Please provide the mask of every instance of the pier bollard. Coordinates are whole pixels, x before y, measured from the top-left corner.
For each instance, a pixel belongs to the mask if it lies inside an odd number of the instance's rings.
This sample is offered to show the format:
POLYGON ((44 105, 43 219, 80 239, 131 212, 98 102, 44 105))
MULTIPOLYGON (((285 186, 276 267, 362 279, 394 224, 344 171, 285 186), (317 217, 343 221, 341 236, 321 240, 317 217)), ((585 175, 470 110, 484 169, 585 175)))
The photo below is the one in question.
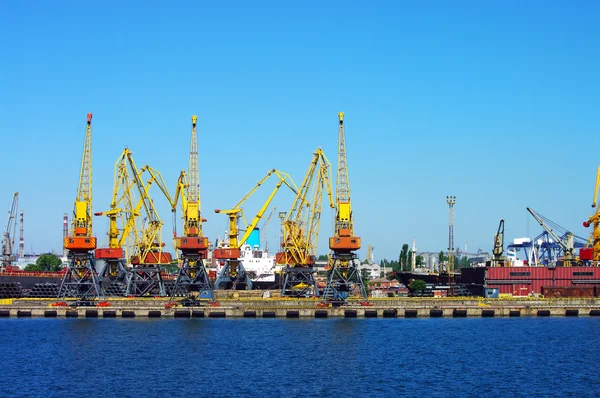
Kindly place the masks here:
POLYGON ((245 318, 256 318, 256 311, 250 310, 246 310, 248 311, 244 311, 243 316, 245 318))
POLYGON ((580 314, 579 313, 578 309, 567 309, 565 312, 565 316, 570 317, 576 317, 580 314))
POLYGON ((546 317, 550 316, 550 310, 538 310, 537 312, 537 316, 540 317, 546 317))
POLYGON ((148 311, 148 318, 161 318, 162 314, 160 310, 150 310, 152 311, 148 311))
POLYGON ((344 316, 347 318, 356 318, 357 316, 357 312, 358 311, 354 310, 347 309, 346 311, 345 309, 344 316))
POLYGON ((405 318, 416 318, 418 315, 418 311, 414 309, 406 309, 404 313, 405 318))
POLYGON ((439 309, 431 309, 430 312, 430 317, 433 318, 443 317, 443 310, 439 309))
POLYGON ((262 313, 263 318, 274 318, 276 317, 276 313, 273 311, 263 311, 263 315, 262 313))
POLYGON ((397 315, 397 309, 384 309, 383 312, 383 318, 395 318, 397 315))
POLYGON ((520 317, 521 312, 519 311, 521 310, 510 310, 509 313, 509 317, 520 317))
POLYGON ((315 318, 327 318, 328 316, 328 311, 326 310, 315 310, 315 318))
POLYGON ((57 316, 57 311, 55 310, 45 310, 44 313, 44 317, 49 318, 56 318, 57 316))
POLYGON ((484 317, 494 317, 495 315, 495 310, 491 309, 483 309, 481 313, 481 316, 484 317))
POLYGON ((103 314, 103 318, 116 318, 117 314, 115 310, 104 310, 102 316, 103 314))
POLYGON ((176 310, 174 313, 174 318, 190 318, 190 314, 191 315, 189 310, 176 310))
POLYGON ((78 314, 79 315, 77 311, 69 310, 67 310, 65 314, 66 317, 69 318, 78 318, 78 314))
POLYGON ((377 315, 377 310, 365 310, 364 315, 365 318, 377 318, 378 314, 377 315))

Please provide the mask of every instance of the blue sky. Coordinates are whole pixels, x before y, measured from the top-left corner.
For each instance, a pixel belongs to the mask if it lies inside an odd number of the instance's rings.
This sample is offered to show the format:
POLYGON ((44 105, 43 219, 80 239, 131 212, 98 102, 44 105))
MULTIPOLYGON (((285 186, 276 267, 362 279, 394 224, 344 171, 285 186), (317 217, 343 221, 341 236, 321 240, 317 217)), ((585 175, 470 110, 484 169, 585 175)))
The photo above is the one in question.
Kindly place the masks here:
MULTIPOLYGON (((94 211, 109 209, 114 163, 126 145, 133 151, 138 166, 149 164, 160 171, 172 189, 180 170, 187 168, 191 114, 198 114, 201 188, 206 233, 212 241, 226 230, 226 218, 211 211, 232 206, 272 167, 288 172, 300 184, 314 150, 321 146, 335 167, 337 144, 337 112, 345 111, 350 182, 358 236, 375 247, 376 258, 397 258, 401 245, 416 239, 419 250, 438 251, 447 248, 448 212, 445 195, 456 195, 455 236, 457 246, 490 251, 499 219, 505 218, 507 239, 535 235, 541 231, 525 209, 527 205, 580 235, 589 234, 580 223, 590 215, 595 176, 600 159, 595 152, 599 142, 600 35, 598 2, 539 1, 323 2, 128 2, 0 2, 0 145, 2 149, 0 207, 9 208, 13 191, 20 191, 20 208, 25 211, 26 251, 61 250, 62 213, 71 213, 76 192, 87 111, 94 114, 93 158, 94 211)), ((163 236, 168 242, 171 229, 171 212, 156 190, 155 199, 165 225, 163 236)), ((319 252, 326 253, 326 238, 331 232, 331 215, 323 220, 319 252)), ((94 232, 103 239, 107 225, 106 219, 95 219, 94 232)), ((264 191, 245 208, 253 214, 268 192, 264 191)), ((276 202, 281 211, 292 205, 289 196, 283 195, 276 202)), ((277 220, 272 221, 268 234, 270 242, 277 240, 277 220)))

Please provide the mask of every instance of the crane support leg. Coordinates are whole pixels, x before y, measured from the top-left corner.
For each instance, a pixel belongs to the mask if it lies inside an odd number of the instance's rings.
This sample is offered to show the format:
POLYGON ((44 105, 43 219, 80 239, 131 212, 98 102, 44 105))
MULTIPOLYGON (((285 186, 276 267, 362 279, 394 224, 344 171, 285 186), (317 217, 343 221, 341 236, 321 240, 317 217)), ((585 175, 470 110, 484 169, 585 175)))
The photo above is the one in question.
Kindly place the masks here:
POLYGON ((128 273, 123 259, 96 259, 96 264, 100 271, 99 276, 101 285, 107 296, 122 297, 126 295, 128 273))
POLYGON ((171 298, 178 294, 194 295, 197 291, 197 298, 214 300, 214 295, 213 288, 209 280, 203 259, 198 255, 183 255, 181 265, 179 269, 174 288, 171 293, 171 298))
POLYGON ((244 284, 247 290, 252 290, 253 284, 242 263, 237 260, 233 260, 227 259, 215 283, 215 289, 224 289, 243 290, 244 284))
POLYGON ((314 268, 300 267, 293 267, 289 266, 285 268, 284 274, 284 282, 281 293, 281 297, 318 297, 319 293, 315 278, 315 273, 318 271, 314 268))
POLYGON ((356 253, 344 253, 342 254, 333 252, 332 257, 332 266, 327 279, 327 284, 322 295, 324 301, 344 301, 351 296, 359 296, 365 300, 367 297, 367 292, 359 270, 357 266, 358 260, 356 253))
POLYGON ((97 272, 95 268, 95 262, 92 254, 88 252, 83 253, 73 252, 69 252, 67 269, 61 283, 57 299, 59 300, 67 298, 76 298, 79 300, 104 299, 104 292, 100 284, 97 272))
POLYGON ((129 275, 126 292, 127 296, 144 296, 148 295, 157 296, 167 296, 164 282, 162 278, 160 265, 148 264, 144 264, 142 265, 134 265, 129 275))

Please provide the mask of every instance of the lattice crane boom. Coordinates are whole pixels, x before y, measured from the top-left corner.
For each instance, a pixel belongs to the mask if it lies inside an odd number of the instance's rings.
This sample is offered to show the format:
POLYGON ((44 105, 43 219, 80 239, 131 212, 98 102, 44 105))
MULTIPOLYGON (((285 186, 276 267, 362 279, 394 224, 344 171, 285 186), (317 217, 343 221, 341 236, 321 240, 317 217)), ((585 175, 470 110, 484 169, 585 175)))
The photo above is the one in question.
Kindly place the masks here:
POLYGON ((351 252, 360 249, 361 245, 361 241, 359 237, 354 236, 354 223, 351 205, 346 148, 344 121, 344 113, 339 111, 338 116, 339 121, 338 136, 338 164, 336 186, 336 211, 334 237, 330 238, 329 243, 330 249, 339 252, 351 252))
POLYGON ((330 164, 320 147, 314 154, 304 179, 290 209, 282 223, 283 229, 283 236, 282 251, 276 254, 276 263, 293 267, 298 266, 313 266, 316 260, 315 256, 318 244, 318 238, 322 207, 323 190, 327 192, 331 209, 336 207, 333 199, 330 175, 330 164))
POLYGON ((198 154, 197 135, 196 128, 197 116, 193 115, 192 118, 192 129, 190 147, 190 152, 188 170, 189 177, 188 182, 189 183, 188 190, 188 202, 195 202, 199 203, 200 197, 200 183, 198 163, 198 154))
POLYGON ((328 300, 345 300, 349 294, 367 298, 366 289, 358 268, 358 260, 356 252, 361 248, 361 238, 355 236, 353 215, 351 203, 344 124, 344 113, 339 111, 338 116, 339 123, 338 128, 338 163, 336 187, 336 211, 334 231, 333 237, 329 237, 330 259, 330 269, 327 279, 327 283, 323 292, 323 299, 328 300))
POLYGON ((223 210, 219 209, 215 209, 215 213, 226 214, 229 218, 229 230, 228 235, 230 248, 235 249, 239 249, 250 235, 252 231, 262 217, 268 206, 278 190, 284 184, 295 193, 299 191, 289 174, 273 169, 267 173, 265 177, 258 182, 232 209, 223 210), (236 222, 243 212, 241 205, 245 202, 268 178, 274 174, 279 178, 278 183, 261 209, 256 215, 251 223, 246 229, 244 236, 240 239, 238 238, 239 230, 236 222))
POLYGON ((71 251, 86 252, 96 249, 96 239, 92 237, 92 135, 92 113, 87 113, 87 120, 85 138, 78 187, 77 196, 75 201, 70 236, 65 239, 64 247, 71 251))
POLYGON ((566 239, 561 239, 548 224, 548 223, 544 221, 544 217, 539 214, 532 209, 527 206, 527 210, 549 235, 562 249, 566 260, 572 260, 574 253, 574 235, 569 232, 566 235, 566 239))
POLYGON ((101 298, 104 294, 103 289, 100 284, 94 262, 93 252, 96 248, 97 241, 92 231, 92 113, 87 113, 87 119, 84 146, 79 177, 78 191, 75 201, 70 234, 64 238, 63 248, 67 250, 68 264, 59 289, 58 298, 75 297, 82 299, 89 297, 101 298))
POLYGON ((6 268, 12 264, 13 258, 13 254, 17 222, 16 221, 18 210, 18 201, 19 195, 16 191, 13 196, 11 207, 8 213, 8 218, 3 237, 2 242, 2 269, 6 270, 6 268))

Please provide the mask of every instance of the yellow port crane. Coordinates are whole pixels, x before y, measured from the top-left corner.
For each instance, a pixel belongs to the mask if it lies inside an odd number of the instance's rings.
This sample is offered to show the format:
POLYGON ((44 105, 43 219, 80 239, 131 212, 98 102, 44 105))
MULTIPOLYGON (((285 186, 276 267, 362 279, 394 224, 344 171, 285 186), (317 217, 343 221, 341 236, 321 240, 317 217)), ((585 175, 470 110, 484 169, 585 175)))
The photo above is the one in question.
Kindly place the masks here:
POLYGON ((19 195, 16 191, 13 196, 11 207, 8 213, 8 219, 2 240, 2 271, 6 271, 7 267, 11 266, 14 259, 14 247, 16 228, 16 219, 18 211, 18 201, 19 195))
POLYGON ((97 298, 103 297, 103 292, 99 284, 98 277, 95 267, 93 256, 93 252, 96 247, 96 240, 92 232, 92 114, 88 112, 84 145, 77 193, 69 236, 64 239, 64 247, 67 251, 68 263, 66 272, 62 280, 57 299, 68 297, 76 297, 80 299, 97 298))
POLYGON ((126 149, 124 153, 127 157, 133 179, 138 190, 145 214, 144 223, 135 237, 134 252, 131 258, 131 272, 127 287, 127 295, 141 296, 153 294, 164 296, 168 294, 161 274, 161 265, 170 265, 172 261, 171 254, 162 250, 165 245, 162 241, 162 222, 156 210, 153 199, 149 196, 149 188, 153 183, 158 186, 171 205, 173 201, 170 195, 162 177, 159 172, 147 165, 139 171, 134 163, 131 152, 126 149), (141 176, 145 171, 150 175, 148 182, 144 184, 141 176))
POLYGON ((179 261, 179 269, 172 295, 176 294, 196 292, 200 298, 214 299, 214 293, 204 263, 208 256, 208 238, 204 236, 202 227, 203 219, 201 214, 200 183, 198 161, 197 130, 196 132, 197 116, 193 115, 192 120, 192 128, 188 169, 188 175, 185 171, 181 171, 177 184, 176 192, 172 204, 172 209, 174 216, 177 208, 177 204, 180 198, 183 222, 183 236, 178 236, 176 230, 176 220, 173 221, 175 246, 179 261))
POLYGON ((95 215, 106 215, 109 219, 109 248, 101 249, 97 257, 107 262, 107 268, 103 272, 103 277, 117 277, 124 267, 123 260, 130 263, 130 267, 127 271, 126 289, 125 294, 131 296, 160 295, 164 297, 167 293, 161 273, 161 265, 171 265, 171 254, 163 252, 162 231, 162 222, 159 217, 149 192, 151 185, 157 185, 168 200, 169 204, 173 202, 162 177, 159 172, 147 165, 139 170, 134 161, 130 150, 126 148, 118 159, 115 168, 115 183, 110 211, 95 213, 95 215), (148 179, 145 184, 142 177, 148 173, 148 179), (118 217, 122 218, 121 229, 118 225, 118 217), (134 199, 133 191, 137 191, 139 197, 134 199), (122 195, 117 194, 121 189, 122 195))
POLYGON ((594 266, 600 266, 600 207, 598 203, 598 198, 600 190, 600 167, 599 165, 597 173, 592 205, 595 210, 594 214, 586 221, 583 224, 586 228, 592 225, 593 227, 591 235, 586 248, 580 249, 580 258, 587 261, 592 260, 594 266))
POLYGON ((127 261, 130 257, 130 253, 133 246, 133 237, 138 235, 136 227, 142 204, 141 200, 134 204, 133 188, 135 184, 128 170, 127 157, 122 155, 115 164, 114 184, 110 210, 103 212, 95 212, 94 216, 107 216, 109 220, 109 229, 107 234, 109 239, 108 247, 96 249, 95 253, 96 263, 101 262, 100 280, 103 288, 108 295, 125 296, 128 279, 127 261))
POLYGON ((358 268, 359 262, 356 252, 361 246, 361 238, 354 235, 354 222, 350 196, 350 186, 349 182, 344 124, 344 113, 339 111, 338 116, 339 123, 338 128, 338 163, 336 185, 336 212, 334 230, 334 236, 329 239, 329 247, 331 251, 330 260, 330 269, 323 295, 324 300, 344 300, 351 296, 367 297, 365 286, 358 268))
POLYGON ((296 185, 288 174, 274 169, 268 172, 266 176, 255 185, 233 208, 225 210, 216 209, 215 213, 226 214, 229 219, 228 243, 218 248, 213 251, 213 257, 218 261, 225 262, 215 283, 217 289, 230 285, 235 289, 239 283, 245 283, 247 289, 252 290, 252 282, 239 259, 241 255, 240 248, 246 241, 254 230, 270 204, 275 195, 281 186, 285 185, 289 188, 296 194, 298 190, 296 185), (238 219, 245 216, 241 205, 268 179, 273 175, 277 176, 279 179, 275 187, 261 208, 257 213, 251 222, 246 228, 244 235, 239 239, 238 219))
POLYGON ((281 293, 282 297, 290 296, 301 297, 318 296, 318 289, 315 278, 316 269, 314 267, 316 260, 316 254, 322 208, 323 190, 327 192, 331 208, 335 207, 332 195, 332 189, 330 175, 330 164, 320 147, 314 154, 310 165, 290 210, 282 221, 282 245, 281 250, 276 256, 276 263, 284 266, 284 281, 281 293))

